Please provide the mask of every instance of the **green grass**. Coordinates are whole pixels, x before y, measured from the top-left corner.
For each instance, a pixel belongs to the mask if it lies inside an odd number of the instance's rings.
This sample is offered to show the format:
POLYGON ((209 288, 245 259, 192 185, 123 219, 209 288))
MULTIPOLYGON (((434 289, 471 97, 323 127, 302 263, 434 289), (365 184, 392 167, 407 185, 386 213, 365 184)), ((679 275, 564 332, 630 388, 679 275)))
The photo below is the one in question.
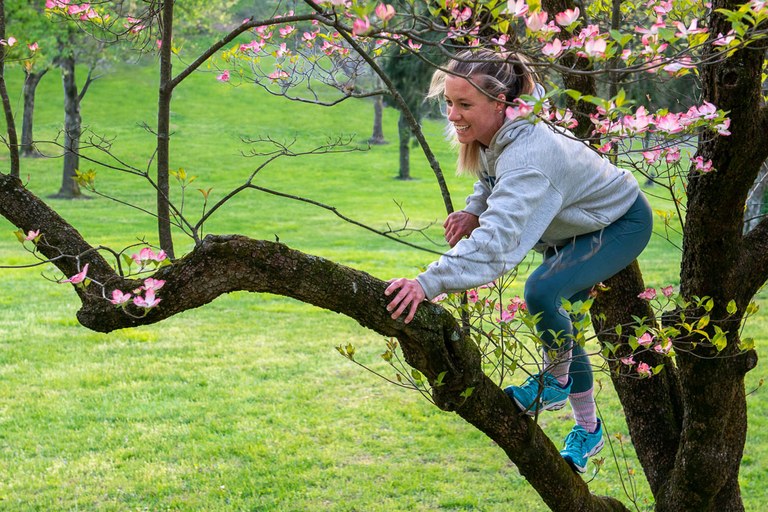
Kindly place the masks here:
MULTIPOLYGON (((158 324, 104 335, 85 330, 75 319, 78 303, 70 287, 42 279, 60 277, 49 265, 31 269, 0 269, 0 504, 1 510, 203 510, 456 511, 547 510, 539 498, 495 444, 455 415, 439 411, 415 393, 391 386, 340 357, 334 346, 354 343, 358 358, 378 371, 389 372, 379 357, 385 342, 349 319, 281 297, 236 293, 158 324)), ((350 102, 332 110, 285 102, 247 86, 231 87, 217 83, 211 73, 200 73, 174 94, 172 166, 197 176, 185 201, 191 220, 202 208, 198 189, 213 187, 212 198, 220 198, 258 166, 259 159, 240 156, 249 149, 239 139, 268 135, 307 150, 339 134, 355 134, 364 141, 371 131, 372 108, 365 102, 350 102)), ((385 133, 393 144, 363 152, 281 159, 259 173, 257 184, 323 202, 375 228, 402 225, 400 201, 412 228, 438 223, 427 231, 439 240, 444 209, 430 171, 422 156, 412 155, 414 181, 397 181, 396 112, 386 111, 385 133)), ((325 210, 248 191, 237 197, 210 222, 206 232, 238 233, 282 242, 386 278, 413 275, 433 257, 344 223, 325 210)), ((154 122, 156 99, 152 67, 118 67, 93 84, 83 104, 83 121, 95 132, 114 139, 114 153, 143 169, 152 154, 153 138, 137 125, 154 122)), ((121 248, 143 238, 156 239, 153 219, 100 197, 89 201, 50 201, 54 208, 74 224, 91 243, 121 248)), ((768 502, 765 489, 768 407, 761 389, 749 397, 751 427, 741 475, 746 508, 758 511, 768 502)), ((676 284, 679 253, 658 235, 640 258, 649 285, 676 284)), ((36 121, 37 138, 53 140, 61 124, 60 82, 53 72, 41 82, 36 121)), ((153 193, 141 179, 96 167, 98 189, 128 202, 151 207, 153 193)), ((21 173, 40 197, 58 191, 61 159, 24 159, 21 173)), ((442 140, 440 123, 427 122, 426 131, 444 165, 456 206, 460 206, 472 182, 452 176, 453 153, 442 140)), ((626 426, 608 377, 602 375, 599 402, 609 432, 626 434, 626 426)), ((16 241, 6 220, 0 222, 0 266, 33 262, 16 241)), ((622 497, 616 466, 610 461, 590 485, 594 492, 622 497)), ((566 413, 542 416, 543 426, 557 444, 571 426, 566 413)), ((768 327, 761 315, 748 328, 761 346, 768 327)), ((766 375, 760 366, 748 376, 750 390, 766 375)), ((638 476, 640 506, 650 496, 642 476, 638 476)), ((187 250, 191 242, 179 234, 176 248, 187 250)), ((18 75, 10 85, 18 105, 18 75)), ((641 473, 628 445, 630 466, 641 473)), ((653 199, 655 208, 667 208, 662 201, 653 199)), ((438 250, 414 235, 412 240, 438 250)))

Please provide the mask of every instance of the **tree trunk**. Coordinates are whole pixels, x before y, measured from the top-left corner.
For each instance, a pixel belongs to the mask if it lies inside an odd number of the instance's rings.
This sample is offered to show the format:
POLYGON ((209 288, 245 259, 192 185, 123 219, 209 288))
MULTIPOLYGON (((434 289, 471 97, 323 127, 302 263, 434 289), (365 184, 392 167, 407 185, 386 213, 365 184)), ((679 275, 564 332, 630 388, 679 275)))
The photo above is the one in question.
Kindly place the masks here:
POLYGON ((170 217, 170 192, 169 175, 170 143, 170 107, 173 89, 172 76, 172 55, 171 50, 174 1, 166 0, 163 4, 160 23, 162 44, 160 51, 160 83, 158 97, 157 163, 157 199, 158 231, 159 243, 161 247, 167 254, 169 258, 174 259, 174 251, 170 217))
POLYGON ((21 156, 28 157, 34 157, 41 156, 34 145, 33 126, 34 109, 36 88, 44 75, 48 72, 49 67, 37 73, 25 71, 25 79, 23 89, 24 104, 22 124, 21 151, 21 156))
POLYGON ((383 97, 381 95, 374 97, 374 113, 373 132, 371 138, 368 139, 369 144, 376 145, 381 145, 389 143, 385 139, 383 131, 383 97))
POLYGON ((744 221, 743 232, 746 236, 763 218, 763 207, 765 203, 765 196, 768 191, 768 159, 763 164, 756 180, 749 192, 744 217, 744 221))
POLYGON ((65 199, 72 199, 84 197, 75 178, 79 165, 79 146, 81 131, 80 98, 77 87, 75 72, 75 60, 73 56, 60 57, 64 95, 64 109, 65 113, 64 124, 64 152, 62 180, 59 192, 51 197, 65 199))
POLYGON ((401 112, 398 122, 399 146, 399 168, 398 179, 403 180, 410 180, 410 143, 412 132, 409 124, 404 114, 401 112))
MULTIPOLYGON (((0 48, 0 97, 2 103, 6 121, 8 138, 7 144, 9 149, 10 159, 10 174, 18 178, 20 174, 20 165, 19 158, 18 141, 15 122, 7 90, 4 73, 5 59, 5 47, 0 48)), ((5 16, 4 1, 0 0, 0 39, 5 40, 6 35, 5 30, 6 21, 5 16)))

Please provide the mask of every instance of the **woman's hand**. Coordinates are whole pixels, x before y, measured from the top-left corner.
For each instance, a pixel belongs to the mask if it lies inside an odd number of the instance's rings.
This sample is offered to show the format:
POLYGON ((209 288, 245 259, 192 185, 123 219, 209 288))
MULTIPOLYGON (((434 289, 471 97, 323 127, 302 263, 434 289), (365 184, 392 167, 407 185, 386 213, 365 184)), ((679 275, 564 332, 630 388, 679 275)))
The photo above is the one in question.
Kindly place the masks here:
POLYGON ((390 318, 395 319, 399 318, 406 309, 410 306, 408 313, 404 321, 407 325, 412 320, 420 304, 426 298, 424 290, 418 281, 414 279, 398 278, 389 281, 389 285, 385 291, 385 296, 389 296, 399 290, 398 292, 387 306, 387 310, 392 313, 390 318))
POLYGON ((463 211, 459 211, 450 214, 447 218, 443 225, 445 229, 445 239, 449 246, 453 247, 462 239, 469 236, 473 230, 479 226, 479 219, 476 215, 463 211))

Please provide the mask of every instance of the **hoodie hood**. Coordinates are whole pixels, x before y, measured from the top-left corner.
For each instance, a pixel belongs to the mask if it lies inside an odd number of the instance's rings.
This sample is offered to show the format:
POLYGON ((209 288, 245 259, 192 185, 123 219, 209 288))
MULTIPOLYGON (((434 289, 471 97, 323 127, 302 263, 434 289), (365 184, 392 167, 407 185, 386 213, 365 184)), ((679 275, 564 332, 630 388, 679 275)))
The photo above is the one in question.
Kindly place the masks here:
MULTIPOLYGON (((495 162, 498 157, 505 147, 512 143, 522 134, 532 129, 535 125, 532 121, 527 118, 516 118, 514 119, 507 119, 500 129, 495 134, 488 148, 484 150, 485 169, 489 169, 489 175, 494 175, 495 162)), ((540 84, 536 83, 534 89, 531 95, 538 100, 542 99, 546 93, 544 89, 540 84)))

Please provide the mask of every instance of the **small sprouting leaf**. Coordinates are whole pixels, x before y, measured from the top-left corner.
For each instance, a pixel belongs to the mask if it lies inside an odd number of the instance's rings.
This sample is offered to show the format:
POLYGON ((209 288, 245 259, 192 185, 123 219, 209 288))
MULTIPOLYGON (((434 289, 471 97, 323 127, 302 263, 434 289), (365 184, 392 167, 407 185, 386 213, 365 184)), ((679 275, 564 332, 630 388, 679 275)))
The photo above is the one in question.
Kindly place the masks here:
POLYGON ((753 350, 755 346, 754 339, 752 338, 745 338, 740 341, 739 346, 741 350, 746 351, 753 350))
POLYGON ((385 352, 381 354, 382 359, 383 359, 388 362, 391 362, 392 358, 393 360, 393 355, 392 351, 388 350, 385 351, 385 352))
POLYGON ((414 380, 418 383, 422 382, 423 381, 423 377, 422 373, 415 369, 411 369, 411 375, 414 380))
POLYGON ((434 385, 437 387, 443 384, 443 381, 448 372, 446 371, 444 371, 440 373, 437 378, 434 385))
POLYGON ((709 313, 713 308, 714 306, 714 300, 711 298, 707 298, 707 299, 704 303, 704 307, 705 311, 709 313))
POLYGON ((732 315, 736 313, 738 309, 735 300, 731 300, 728 304, 726 309, 728 313, 728 314, 732 315))
POLYGON ((122 258, 126 266, 130 268, 134 262, 133 258, 130 256, 126 254, 124 254, 123 253, 122 258))
POLYGON ((658 374, 664 369, 665 365, 663 364, 659 364, 654 367, 652 371, 654 376, 658 374))
POLYGON ((20 243, 23 243, 25 240, 26 236, 23 231, 24 230, 19 229, 19 230, 14 231, 14 233, 20 243))
POLYGON ((722 329, 715 325, 715 334, 712 338, 711 341, 713 345, 719 352, 726 348, 727 344, 727 335, 722 329))
POLYGON ((473 394, 474 388, 475 387, 470 387, 466 389, 459 395, 464 398, 468 398, 473 394))
POLYGON ((615 328, 615 331, 618 336, 621 336, 623 330, 623 326, 621 324, 617 324, 615 328))

